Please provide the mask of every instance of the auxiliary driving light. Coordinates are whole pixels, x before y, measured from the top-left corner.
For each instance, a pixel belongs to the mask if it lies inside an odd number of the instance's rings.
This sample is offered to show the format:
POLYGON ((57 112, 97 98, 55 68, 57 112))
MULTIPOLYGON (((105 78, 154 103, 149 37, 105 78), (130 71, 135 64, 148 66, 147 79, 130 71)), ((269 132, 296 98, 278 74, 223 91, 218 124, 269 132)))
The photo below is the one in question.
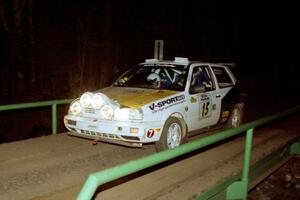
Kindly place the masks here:
POLYGON ((93 108, 98 109, 100 109, 104 102, 103 98, 102 98, 101 94, 97 93, 98 94, 95 94, 92 96, 91 103, 93 107, 93 108))
POLYGON ((80 102, 83 107, 88 107, 92 102, 92 96, 93 94, 89 92, 87 92, 83 94, 80 99, 80 102))

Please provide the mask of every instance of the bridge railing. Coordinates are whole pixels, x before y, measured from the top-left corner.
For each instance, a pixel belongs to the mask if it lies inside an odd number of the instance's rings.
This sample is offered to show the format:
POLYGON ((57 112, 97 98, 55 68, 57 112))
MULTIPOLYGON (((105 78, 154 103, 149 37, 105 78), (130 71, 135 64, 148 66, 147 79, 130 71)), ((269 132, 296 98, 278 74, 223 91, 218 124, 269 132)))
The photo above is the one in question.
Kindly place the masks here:
MULTIPOLYGON (((239 127, 223 131, 185 144, 177 148, 156 153, 136 160, 130 161, 124 164, 109 168, 102 171, 90 174, 77 197, 77 200, 91 200, 99 186, 117 179, 153 166, 172 159, 194 151, 226 139, 246 132, 246 137, 244 158, 243 169, 240 181, 233 182, 227 189, 226 198, 229 199, 246 199, 248 191, 251 152, 254 128, 262 125, 293 114, 300 112, 300 105, 276 114, 247 123, 239 127)), ((300 146, 298 141, 291 146, 291 152, 299 154, 300 152, 300 146)))
POLYGON ((4 105, 0 105, 0 111, 4 111, 22 109, 26 109, 31 108, 42 107, 51 106, 52 108, 52 134, 56 134, 57 132, 57 105, 72 103, 73 99, 64 99, 62 100, 54 100, 37 102, 25 103, 16 104, 4 105))

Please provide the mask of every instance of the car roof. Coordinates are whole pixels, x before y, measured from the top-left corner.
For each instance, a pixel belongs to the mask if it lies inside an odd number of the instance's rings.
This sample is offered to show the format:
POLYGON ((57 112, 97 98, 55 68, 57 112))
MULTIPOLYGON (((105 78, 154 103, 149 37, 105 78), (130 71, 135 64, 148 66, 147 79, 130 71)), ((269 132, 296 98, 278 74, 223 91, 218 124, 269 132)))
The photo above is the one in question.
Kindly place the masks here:
POLYGON ((191 61, 187 58, 183 57, 175 57, 175 59, 173 60, 160 60, 153 58, 155 59, 146 59, 145 62, 139 64, 165 64, 182 65, 187 65, 195 63, 198 64, 216 65, 219 66, 226 66, 226 64, 231 65, 235 65, 231 63, 215 63, 199 61, 191 61))

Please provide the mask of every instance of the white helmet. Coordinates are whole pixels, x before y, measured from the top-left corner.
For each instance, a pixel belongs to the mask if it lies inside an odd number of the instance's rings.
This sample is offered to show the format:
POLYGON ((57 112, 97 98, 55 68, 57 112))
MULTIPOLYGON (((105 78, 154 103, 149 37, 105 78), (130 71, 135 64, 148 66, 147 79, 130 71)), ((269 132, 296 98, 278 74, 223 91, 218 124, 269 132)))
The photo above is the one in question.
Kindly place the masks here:
POLYGON ((150 73, 152 74, 149 74, 147 78, 147 82, 148 82, 153 86, 157 88, 161 87, 160 86, 160 77, 159 75, 155 73, 150 73))

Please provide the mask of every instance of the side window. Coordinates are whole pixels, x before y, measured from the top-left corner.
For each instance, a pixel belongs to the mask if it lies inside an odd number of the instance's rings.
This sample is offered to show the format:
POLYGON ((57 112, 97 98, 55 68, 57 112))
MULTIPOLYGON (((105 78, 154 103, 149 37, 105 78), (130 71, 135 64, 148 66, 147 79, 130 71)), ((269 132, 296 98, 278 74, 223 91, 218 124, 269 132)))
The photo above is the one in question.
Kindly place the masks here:
POLYGON ((229 87, 233 85, 233 82, 229 75, 225 69, 226 68, 220 67, 212 67, 212 69, 215 75, 218 82, 220 88, 229 87))
POLYGON ((195 66, 192 73, 192 77, 189 91, 190 91, 191 94, 193 94, 208 91, 215 89, 212 79, 207 66, 195 66))

